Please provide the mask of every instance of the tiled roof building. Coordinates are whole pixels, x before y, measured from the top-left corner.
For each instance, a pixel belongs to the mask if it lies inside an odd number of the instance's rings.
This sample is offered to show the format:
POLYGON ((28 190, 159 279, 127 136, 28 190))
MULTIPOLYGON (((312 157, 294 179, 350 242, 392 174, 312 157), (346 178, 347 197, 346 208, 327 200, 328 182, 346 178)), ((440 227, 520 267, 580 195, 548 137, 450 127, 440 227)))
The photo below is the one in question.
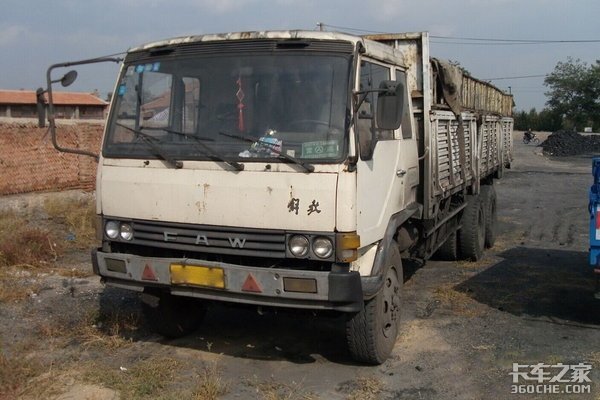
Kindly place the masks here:
MULTIPOLYGON (((107 111, 108 103, 92 94, 77 92, 53 92, 53 100, 56 118, 73 119, 104 119, 107 111)), ((19 118, 37 118, 36 99, 36 92, 23 90, 0 90, 0 117, 19 118)))

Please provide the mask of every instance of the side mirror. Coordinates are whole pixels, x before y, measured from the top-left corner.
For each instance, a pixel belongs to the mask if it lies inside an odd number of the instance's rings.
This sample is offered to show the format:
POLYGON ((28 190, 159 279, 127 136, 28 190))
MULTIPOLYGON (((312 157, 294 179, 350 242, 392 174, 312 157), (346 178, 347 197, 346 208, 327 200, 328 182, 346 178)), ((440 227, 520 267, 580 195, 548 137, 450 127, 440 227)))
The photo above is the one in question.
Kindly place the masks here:
POLYGON ((77 71, 75 70, 71 70, 63 76, 60 80, 61 85, 64 87, 70 86, 76 79, 78 75, 77 71))
MULTIPOLYGON (((43 95, 49 91, 39 87, 36 91, 36 104, 38 119, 38 127, 42 128, 45 127, 46 113, 46 101, 43 95)), ((60 82, 63 87, 70 86, 76 79, 78 75, 77 70, 71 70, 65 74, 62 78, 55 80, 51 80, 49 84, 50 85, 53 83, 60 82)))
POLYGON ((377 113, 376 118, 378 129, 387 130, 395 130, 400 127, 402 120, 404 101, 404 85, 402 82, 394 81, 382 81, 379 88, 379 94, 377 100, 377 113))
POLYGON ((91 59, 54 64, 49 67, 46 72, 47 90, 41 88, 36 91, 38 107, 38 117, 42 123, 42 109, 45 102, 44 93, 47 93, 47 102, 48 106, 47 117, 49 124, 50 135, 54 148, 61 152, 89 156, 93 157, 98 162, 99 156, 93 152, 79 149, 62 147, 58 144, 57 140, 52 89, 52 84, 59 82, 64 88, 70 85, 77 79, 77 72, 74 70, 68 72, 61 78, 54 81, 51 77, 52 71, 57 68, 64 68, 76 65, 91 64, 103 62, 111 62, 120 63, 124 59, 111 57, 100 57, 91 59))

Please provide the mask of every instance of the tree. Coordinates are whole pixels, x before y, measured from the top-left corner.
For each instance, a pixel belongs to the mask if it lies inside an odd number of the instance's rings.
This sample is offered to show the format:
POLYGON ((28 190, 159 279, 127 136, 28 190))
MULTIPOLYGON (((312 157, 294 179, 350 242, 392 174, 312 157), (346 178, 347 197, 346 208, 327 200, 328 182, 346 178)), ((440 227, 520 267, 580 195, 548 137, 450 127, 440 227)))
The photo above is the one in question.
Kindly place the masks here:
POLYGON ((514 113, 514 128, 517 130, 526 130, 530 128, 535 131, 549 131, 553 132, 559 130, 562 125, 562 116, 554 111, 547 108, 545 108, 538 113, 534 107, 529 112, 522 110, 514 113))
POLYGON ((555 67, 554 71, 545 77, 544 84, 549 90, 546 94, 548 100, 546 104, 552 112, 563 117, 563 125, 567 127, 600 126, 600 59, 590 66, 578 59, 568 58, 566 62, 559 62, 555 67))
POLYGON ((562 116, 554 111, 546 108, 545 108, 538 114, 538 125, 536 129, 542 131, 548 131, 553 132, 559 130, 562 126, 562 116))

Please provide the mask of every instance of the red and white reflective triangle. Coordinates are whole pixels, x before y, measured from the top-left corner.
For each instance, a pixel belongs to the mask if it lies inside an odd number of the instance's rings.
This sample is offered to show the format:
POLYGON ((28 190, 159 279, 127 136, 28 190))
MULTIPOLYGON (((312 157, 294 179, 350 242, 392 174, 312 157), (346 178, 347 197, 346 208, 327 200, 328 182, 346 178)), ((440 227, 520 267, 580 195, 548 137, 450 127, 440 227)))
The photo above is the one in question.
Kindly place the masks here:
POLYGON ((143 280, 152 281, 158 281, 158 279, 155 274, 151 267, 147 264, 146 264, 144 269, 142 273, 141 279, 143 280))
POLYGON ((258 293, 262 293, 262 289, 254 277, 251 273, 249 273, 241 289, 242 291, 258 293))

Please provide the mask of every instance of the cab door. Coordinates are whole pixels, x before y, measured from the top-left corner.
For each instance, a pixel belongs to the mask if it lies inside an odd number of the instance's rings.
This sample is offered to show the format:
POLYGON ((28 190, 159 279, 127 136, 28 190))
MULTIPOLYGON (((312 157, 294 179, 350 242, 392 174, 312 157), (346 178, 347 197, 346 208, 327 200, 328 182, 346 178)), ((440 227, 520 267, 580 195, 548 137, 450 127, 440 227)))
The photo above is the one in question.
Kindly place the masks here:
MULTIPOLYGON (((377 141, 372 158, 364 161, 360 156, 357 162, 357 231, 361 238, 361 245, 365 246, 380 240, 383 236, 391 215, 401 210, 404 204, 405 189, 404 184, 408 171, 402 164, 401 156, 402 152, 402 128, 395 131, 378 129, 376 121, 377 92, 369 92, 358 109, 357 123, 355 127, 357 135, 362 130, 370 130, 372 137, 376 137, 377 141)), ((392 79, 392 67, 373 60, 363 59, 359 65, 358 90, 363 91, 377 89, 382 81, 392 79)))

